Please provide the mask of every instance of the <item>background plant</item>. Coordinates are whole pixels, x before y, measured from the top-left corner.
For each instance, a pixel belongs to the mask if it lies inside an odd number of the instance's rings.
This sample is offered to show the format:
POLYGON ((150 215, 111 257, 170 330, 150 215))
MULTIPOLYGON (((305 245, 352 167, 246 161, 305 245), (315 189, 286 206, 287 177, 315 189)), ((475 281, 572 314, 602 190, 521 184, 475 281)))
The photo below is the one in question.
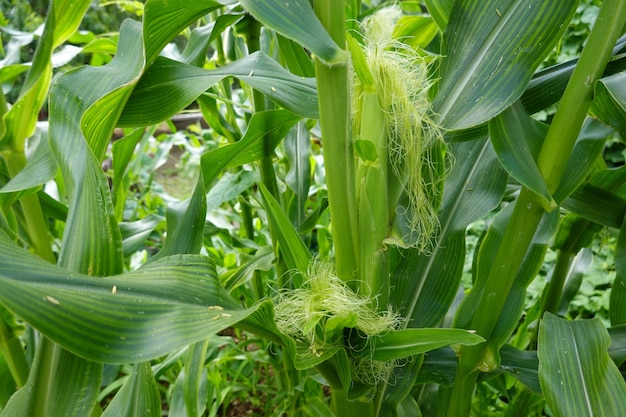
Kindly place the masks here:
POLYGON ((12 58, 0 70, 5 87, 2 132, 1 286, 2 415, 162 415, 226 415, 239 392, 249 392, 249 406, 263 415, 528 415, 614 415, 624 408, 623 350, 623 170, 614 156, 624 132, 622 35, 626 9, 619 1, 604 0, 580 58, 537 71, 572 48, 563 36, 567 23, 583 21, 592 9, 577 9, 577 2, 453 1, 404 2, 387 25, 391 39, 373 47, 424 66, 408 77, 426 77, 406 94, 421 111, 394 123, 386 116, 400 113, 400 102, 383 99, 391 87, 365 59, 373 36, 359 25, 389 3, 300 1, 184 2, 146 1, 139 21, 126 20, 114 36, 75 35, 91 2, 52 1, 30 66, 12 58), (618 233, 614 246, 616 276, 605 281, 613 289, 603 304, 605 319, 567 321, 556 316, 584 316, 576 299, 589 258, 588 246, 599 236, 618 233), (346 311, 315 301, 295 334, 282 333, 280 301, 301 295, 357 303, 363 310, 346 311), (436 186, 425 192, 438 217, 432 237, 415 236, 409 172, 436 186), (427 142, 420 157, 388 158, 398 132, 411 126, 419 136, 441 125, 445 139, 427 142), (199 112, 208 126, 168 135, 157 133, 159 123, 182 111, 199 112), (89 65, 58 74, 55 58, 61 51, 86 54, 89 65), (465 267, 466 233, 475 233, 484 218, 487 225, 465 267), (36 128, 37 115, 48 102, 49 128, 36 128), (392 318, 379 330, 362 323, 366 316, 372 321, 392 318), (161 174, 176 162, 185 168, 174 177, 161 174), (547 272, 550 277, 540 296, 536 285, 547 272), (461 284, 464 269, 472 274, 465 293, 461 284), (109 143, 116 126, 123 138, 109 143), (554 252, 544 265, 548 245, 554 252))

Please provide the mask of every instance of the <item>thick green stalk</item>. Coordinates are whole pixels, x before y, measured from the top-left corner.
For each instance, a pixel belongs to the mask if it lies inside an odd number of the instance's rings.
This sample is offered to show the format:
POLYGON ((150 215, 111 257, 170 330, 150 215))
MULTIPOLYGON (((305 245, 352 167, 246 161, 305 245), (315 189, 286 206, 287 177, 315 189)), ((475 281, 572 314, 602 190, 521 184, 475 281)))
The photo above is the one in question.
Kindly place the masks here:
MULTIPOLYGON (((556 114, 549 129, 538 159, 538 165, 551 191, 555 190, 560 181, 592 98, 594 82, 600 77, 609 59, 612 48, 626 21, 626 3, 621 0, 607 0, 602 5, 598 18, 567 87, 556 114)), ((456 376, 466 380, 480 368, 487 369, 496 366, 489 341, 492 337, 494 329, 503 309, 518 270, 544 212, 539 197, 524 187, 521 192, 495 258, 496 262, 489 271, 485 288, 470 325, 480 335, 486 338, 488 342, 475 346, 461 348, 459 362, 461 374, 456 376)), ((453 389, 457 395, 468 395, 469 389, 460 384, 453 389)), ((447 413, 449 417, 465 415, 467 410, 457 410, 456 414, 447 413)))
MULTIPOLYGON (((358 229, 355 178, 355 167, 350 117, 348 70, 347 64, 336 64, 331 67, 317 58, 315 62, 323 151, 325 167, 337 273, 340 278, 346 281, 354 281, 358 267, 358 229)), ((329 0, 315 0, 314 5, 318 17, 337 44, 343 47, 346 43, 345 32, 345 5, 343 1, 329 0)))
POLYGON ((592 100, 595 83, 601 76, 611 56, 612 50, 626 23, 626 3, 622 0, 604 0, 596 21, 578 62, 564 93, 556 113, 547 134, 537 161, 538 166, 551 192, 555 191, 562 177, 587 112, 592 100))

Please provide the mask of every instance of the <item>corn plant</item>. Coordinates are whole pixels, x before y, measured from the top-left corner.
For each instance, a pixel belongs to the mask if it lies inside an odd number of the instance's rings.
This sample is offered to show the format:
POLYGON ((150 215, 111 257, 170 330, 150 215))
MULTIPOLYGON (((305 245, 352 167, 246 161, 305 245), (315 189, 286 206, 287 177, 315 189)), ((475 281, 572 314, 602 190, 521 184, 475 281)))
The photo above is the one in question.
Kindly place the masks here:
POLYGON ((234 327, 263 341, 272 357, 272 379, 283 389, 284 404, 265 411, 278 416, 440 416, 495 415, 616 416, 626 411, 626 384, 623 373, 626 313, 624 168, 608 168, 602 156, 607 140, 625 138, 624 69, 626 2, 605 0, 579 58, 544 69, 540 66, 561 40, 579 2, 527 0, 384 2, 313 0, 146 0, 141 19, 122 22, 112 61, 54 74, 52 54, 75 33, 91 1, 52 0, 32 64, 3 66, 0 73, 4 82, 27 72, 18 97, 12 104, 2 95, 0 221, 0 344, 1 416, 158 416, 162 415, 213 416, 231 388, 208 363, 227 342, 218 332, 234 327), (201 154, 197 181, 188 200, 167 201, 162 213, 130 213, 135 169, 144 165, 145 144, 157 125, 192 105, 201 111, 215 144, 201 154), (602 230, 617 230, 616 275, 610 295, 610 329, 599 318, 570 320, 567 305, 581 284, 575 275, 586 262, 585 250, 602 230), (538 275, 549 246, 558 254, 540 301, 525 309, 526 290, 538 275), (488 224, 474 251, 467 290, 462 283, 468 226, 486 218, 488 224), (130 262, 152 234, 164 235, 150 256, 130 262), (157 381, 169 372, 176 372, 174 388, 164 400, 157 381), (210 221, 219 209, 229 212, 230 231, 210 221), (37 115, 46 102, 50 113, 47 130, 36 127, 37 115), (184 32, 186 47, 179 51, 168 46, 184 32), (225 268, 224 253, 237 254, 236 266, 225 268), (115 128, 123 128, 123 139, 110 143, 115 128), (313 159, 312 143, 320 147, 321 156, 313 159), (545 121, 537 115, 555 109, 545 121), (102 168, 108 158, 113 170, 102 168))

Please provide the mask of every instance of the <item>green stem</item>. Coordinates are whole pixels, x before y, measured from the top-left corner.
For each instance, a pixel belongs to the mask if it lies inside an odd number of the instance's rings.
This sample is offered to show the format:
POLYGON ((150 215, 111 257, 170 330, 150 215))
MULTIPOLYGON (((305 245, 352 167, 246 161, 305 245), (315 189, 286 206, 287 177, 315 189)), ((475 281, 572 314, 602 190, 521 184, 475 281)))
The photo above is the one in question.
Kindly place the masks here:
MULTIPOLYGON (((626 21, 626 3, 621 0, 607 0, 602 5, 598 18, 566 89, 556 114, 549 129, 538 159, 538 165, 551 191, 556 189, 563 174, 592 98, 594 83, 601 75, 610 57, 611 51, 626 21)), ((495 327, 502 312, 518 270, 529 247, 535 232, 544 213, 539 197, 527 189, 523 188, 518 198, 496 255, 494 264, 489 271, 485 287, 470 325, 480 335, 486 338, 488 342, 479 345, 461 348, 459 367, 462 373, 458 376, 469 376, 476 373, 477 368, 490 367, 494 365, 490 350, 493 346, 489 342, 495 327)), ((459 392, 457 397, 464 394, 459 392)))
MULTIPOLYGON (((52 242, 51 237, 48 232, 48 226, 36 193, 32 193, 21 197, 20 202, 24 217, 26 229, 34 252, 42 258, 52 263, 56 263, 56 258, 52 250, 51 244, 52 242)), ((14 151, 9 151, 5 157, 9 173, 12 178, 20 172, 27 165, 27 160, 23 151, 14 151)))
POLYGON ((446 406, 445 413, 445 417, 461 417, 469 414, 472 399, 478 376, 478 372, 472 372, 466 375, 460 367, 458 367, 454 382, 454 386, 450 393, 450 397, 445 402, 446 406))
POLYGON ((538 158, 537 164, 551 192, 555 191, 560 182, 589 107, 592 101, 595 83, 601 76, 611 56, 612 50, 626 23, 626 3, 622 0, 607 0, 604 1, 592 30, 562 97, 557 111, 548 131, 538 158))
MULTIPOLYGON (((338 64, 330 66, 316 58, 315 63, 322 137, 322 142, 335 253, 337 274, 341 279, 350 282, 355 279, 358 268, 358 234, 358 228, 355 177, 355 167, 350 117, 348 70, 347 64, 338 64)), ((346 45, 345 22, 345 5, 343 1, 329 0, 315 0, 314 5, 318 17, 336 43, 342 47, 346 45)))
MULTIPOLYGON (((26 383, 29 372, 29 366, 25 354, 24 348, 21 342, 9 324, 5 322, 4 317, 5 314, 11 314, 5 310, 0 316, 0 352, 8 366, 13 378, 16 383, 17 387, 22 387, 26 383)), ((0 310, 4 310, 4 307, 0 306, 0 310)))
POLYGON ((561 250, 557 253, 556 263, 546 289, 545 295, 543 299, 540 317, 547 311, 555 314, 560 304, 564 284, 573 261, 575 254, 561 250))

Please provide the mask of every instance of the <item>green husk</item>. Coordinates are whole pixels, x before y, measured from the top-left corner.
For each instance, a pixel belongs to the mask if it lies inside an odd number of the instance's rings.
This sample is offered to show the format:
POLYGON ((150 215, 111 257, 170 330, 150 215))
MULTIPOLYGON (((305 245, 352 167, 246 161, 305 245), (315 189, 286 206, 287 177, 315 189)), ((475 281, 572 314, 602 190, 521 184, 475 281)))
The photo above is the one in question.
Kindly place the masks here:
MULTIPOLYGON (((438 228, 437 208, 442 188, 443 174, 439 161, 431 161, 431 151, 435 144, 443 144, 443 128, 436 123, 428 93, 432 82, 429 78, 428 61, 410 47, 393 37, 393 30, 402 13, 399 7, 390 7, 379 11, 364 21, 362 27, 364 43, 361 52, 355 52, 354 42, 350 45, 353 52, 355 69, 354 95, 355 125, 360 126, 370 115, 361 111, 363 98, 372 91, 377 92, 379 105, 384 115, 387 128, 387 140, 381 142, 385 149, 391 169, 389 182, 396 181, 402 183, 407 199, 406 207, 397 209, 395 214, 407 218, 408 232, 400 238, 405 246, 414 246, 426 252, 438 228)), ((399 197, 392 196, 390 191, 390 206, 395 208, 399 197)))

